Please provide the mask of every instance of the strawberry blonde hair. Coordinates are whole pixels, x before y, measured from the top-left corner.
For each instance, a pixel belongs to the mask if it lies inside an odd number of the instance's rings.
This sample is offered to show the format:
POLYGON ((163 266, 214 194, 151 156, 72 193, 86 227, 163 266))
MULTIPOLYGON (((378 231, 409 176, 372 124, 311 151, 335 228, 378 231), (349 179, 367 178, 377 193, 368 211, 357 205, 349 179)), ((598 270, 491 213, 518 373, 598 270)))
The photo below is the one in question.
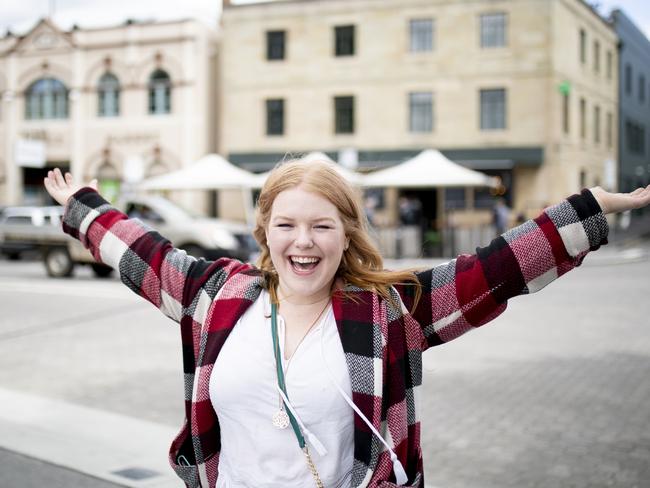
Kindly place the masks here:
POLYGON ((343 253, 341 261, 335 277, 343 280, 344 284, 350 284, 364 289, 373 291, 392 303, 389 288, 396 284, 415 284, 415 305, 421 293, 419 282, 412 271, 390 271, 383 269, 383 260, 368 231, 368 222, 362 205, 359 191, 354 189, 336 170, 334 164, 324 161, 307 161, 296 159, 281 163, 271 172, 262 189, 257 203, 256 216, 256 224, 253 234, 260 246, 261 252, 257 264, 264 274, 266 287, 269 291, 274 302, 278 300, 277 294, 278 276, 272 262, 266 236, 274 200, 282 191, 298 187, 324 197, 336 207, 343 224, 345 236, 349 241, 349 246, 343 253))

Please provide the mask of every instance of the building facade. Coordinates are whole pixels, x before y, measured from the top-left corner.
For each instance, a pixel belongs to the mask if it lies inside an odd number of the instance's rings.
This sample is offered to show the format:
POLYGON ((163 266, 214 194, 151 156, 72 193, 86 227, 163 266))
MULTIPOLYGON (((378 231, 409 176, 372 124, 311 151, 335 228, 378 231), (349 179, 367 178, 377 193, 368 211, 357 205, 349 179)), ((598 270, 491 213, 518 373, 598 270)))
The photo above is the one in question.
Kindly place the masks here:
POLYGON ((6 35, 0 42, 0 204, 44 204, 47 200, 41 183, 48 169, 58 166, 87 181, 97 177, 104 195, 115 197, 125 183, 136 182, 142 178, 177 169, 216 149, 215 83, 216 69, 216 30, 191 20, 158 23, 128 21, 123 25, 107 28, 62 30, 45 18, 23 36, 6 35))
POLYGON ((650 43, 644 35, 621 10, 613 10, 611 18, 620 40, 619 69, 620 84, 619 89, 619 131, 620 137, 619 152, 620 186, 622 191, 630 191, 642 185, 650 184, 650 43))
MULTIPOLYGON (((267 169, 288 155, 318 150, 362 168, 389 166, 428 148, 437 148, 453 161, 502 177, 508 201, 519 212, 528 214, 583 187, 597 184, 616 188, 617 106, 617 39, 614 29, 582 0, 287 0, 278 2, 232 5, 226 0, 222 14, 220 152, 231 161, 253 170, 267 169)), ((444 196, 468 205, 489 201, 481 191, 469 196, 451 190, 444 196)))

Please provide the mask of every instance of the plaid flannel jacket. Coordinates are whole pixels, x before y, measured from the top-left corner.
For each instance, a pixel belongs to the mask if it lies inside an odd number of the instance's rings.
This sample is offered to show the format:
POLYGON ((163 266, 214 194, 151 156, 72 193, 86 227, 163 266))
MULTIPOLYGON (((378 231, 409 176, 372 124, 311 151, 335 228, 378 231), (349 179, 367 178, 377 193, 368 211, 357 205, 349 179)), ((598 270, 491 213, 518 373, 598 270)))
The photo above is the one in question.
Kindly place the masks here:
MULTIPOLYGON (((505 310, 507 300, 514 296, 534 292, 581 263, 586 254, 607 242, 607 222, 592 194, 586 190, 548 209, 538 217, 507 232, 473 255, 462 255, 448 263, 416 274, 422 288, 422 297, 412 314, 414 290, 412 285, 398 285, 391 289, 397 308, 370 291, 352 287, 336 292, 333 298, 333 309, 350 375, 354 402, 394 449, 408 476, 407 486, 424 487, 419 421, 416 404, 422 377, 421 353, 428 348, 451 340, 493 319, 505 310)), ((64 230, 88 247, 96 259, 118 269, 123 283, 180 324, 185 378, 185 423, 170 447, 169 462, 188 487, 214 487, 217 479, 220 447, 220 426, 209 398, 209 380, 217 355, 237 321, 259 295, 263 283, 259 271, 251 265, 227 259, 210 262, 194 259, 137 220, 130 220, 88 187, 75 194, 67 204, 63 224, 64 230)), ((396 486, 389 454, 355 413, 353 486, 396 486)))

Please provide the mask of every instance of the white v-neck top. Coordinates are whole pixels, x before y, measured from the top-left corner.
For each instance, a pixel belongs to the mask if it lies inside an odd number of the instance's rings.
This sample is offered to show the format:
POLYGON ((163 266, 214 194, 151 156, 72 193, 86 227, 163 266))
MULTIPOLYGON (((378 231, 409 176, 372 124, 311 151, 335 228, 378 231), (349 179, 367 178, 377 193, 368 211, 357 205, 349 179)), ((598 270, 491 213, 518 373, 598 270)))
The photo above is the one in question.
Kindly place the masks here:
MULTIPOLYGON (((209 384, 210 399, 219 419, 222 443, 217 488, 304 487, 314 486, 314 480, 291 426, 281 430, 273 426, 272 417, 278 411, 280 403, 271 331, 269 294, 264 291, 242 316, 226 340, 214 365, 209 384)), ((332 376, 340 387, 351 397, 350 379, 331 304, 320 320, 305 337, 289 360, 284 359, 285 322, 278 314, 278 330, 288 398, 303 424, 319 439, 328 451, 323 457, 308 443, 310 453, 322 481, 327 488, 350 486, 354 444, 353 411, 332 382, 332 376)))

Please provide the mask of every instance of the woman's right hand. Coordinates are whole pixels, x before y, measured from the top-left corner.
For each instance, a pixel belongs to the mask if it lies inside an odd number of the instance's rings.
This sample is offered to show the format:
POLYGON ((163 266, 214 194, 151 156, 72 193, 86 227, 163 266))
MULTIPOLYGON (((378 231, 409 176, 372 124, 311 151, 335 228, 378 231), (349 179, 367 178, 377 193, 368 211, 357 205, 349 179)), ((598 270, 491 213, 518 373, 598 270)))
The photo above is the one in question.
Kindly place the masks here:
POLYGON ((75 183, 72 174, 67 172, 64 177, 59 168, 55 168, 54 170, 48 171, 48 175, 44 180, 45 187, 50 196, 60 204, 65 205, 70 197, 83 187, 87 186, 97 191, 97 179, 93 180, 87 185, 82 185, 75 183))

